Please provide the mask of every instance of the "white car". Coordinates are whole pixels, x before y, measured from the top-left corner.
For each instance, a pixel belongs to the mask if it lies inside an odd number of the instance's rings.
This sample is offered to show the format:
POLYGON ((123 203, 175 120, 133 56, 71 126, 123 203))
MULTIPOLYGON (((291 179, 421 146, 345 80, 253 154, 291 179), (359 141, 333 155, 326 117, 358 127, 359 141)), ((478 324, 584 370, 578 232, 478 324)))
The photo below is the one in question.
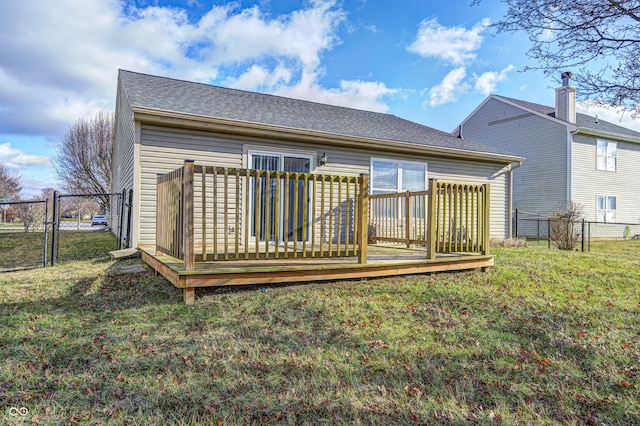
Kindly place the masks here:
POLYGON ((107 217, 104 215, 94 215, 91 220, 91 226, 102 226, 100 225, 107 226, 108 224, 107 217))

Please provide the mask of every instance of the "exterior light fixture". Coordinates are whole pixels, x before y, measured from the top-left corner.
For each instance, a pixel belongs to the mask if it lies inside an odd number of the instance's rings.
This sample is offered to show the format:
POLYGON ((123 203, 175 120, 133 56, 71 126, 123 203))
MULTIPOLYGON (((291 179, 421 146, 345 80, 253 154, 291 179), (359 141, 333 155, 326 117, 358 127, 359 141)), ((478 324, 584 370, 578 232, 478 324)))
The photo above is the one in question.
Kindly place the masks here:
POLYGON ((322 166, 326 165, 328 161, 327 155, 325 151, 319 161, 319 165, 322 166))

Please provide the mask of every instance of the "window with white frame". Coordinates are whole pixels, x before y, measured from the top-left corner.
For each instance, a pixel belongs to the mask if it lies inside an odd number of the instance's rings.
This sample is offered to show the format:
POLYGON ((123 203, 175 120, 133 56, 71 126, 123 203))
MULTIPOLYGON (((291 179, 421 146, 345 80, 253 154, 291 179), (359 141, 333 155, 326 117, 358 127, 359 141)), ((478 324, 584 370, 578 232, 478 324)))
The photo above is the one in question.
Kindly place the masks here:
POLYGON ((616 196, 596 195, 596 221, 600 222, 611 223, 616 222, 616 196))
POLYGON ((612 171, 616 171, 617 167, 617 143, 615 142, 603 140, 597 140, 597 169, 600 170, 612 171))
POLYGON ((371 194, 376 194, 393 193, 407 191, 422 191, 426 189, 427 173, 427 163, 415 162, 376 158, 371 158, 371 194))

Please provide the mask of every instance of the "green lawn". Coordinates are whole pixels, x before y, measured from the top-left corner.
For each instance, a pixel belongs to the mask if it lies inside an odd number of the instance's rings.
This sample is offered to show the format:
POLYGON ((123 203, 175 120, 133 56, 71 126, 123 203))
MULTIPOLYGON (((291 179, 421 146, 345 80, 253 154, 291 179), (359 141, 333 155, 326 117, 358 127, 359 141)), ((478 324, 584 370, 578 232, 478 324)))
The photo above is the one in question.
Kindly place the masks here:
MULTIPOLYGON (((0 233, 0 270, 41 267, 43 263, 43 232, 4 231, 0 233)), ((58 263, 89 259, 104 256, 110 251, 118 248, 118 240, 110 231, 65 231, 59 232, 58 247, 58 263)), ((52 235, 50 230, 47 240, 47 260, 50 265, 51 253, 51 243, 52 235)))
POLYGON ((52 268, 0 274, 0 418, 4 424, 198 424, 459 424, 640 424, 640 260, 634 257, 551 251, 539 248, 496 249, 496 267, 488 271, 257 289, 198 291, 195 306, 183 306, 180 292, 152 271, 117 276, 117 263, 105 259, 71 262, 52 268), (27 408, 27 416, 10 415, 11 408, 27 408))

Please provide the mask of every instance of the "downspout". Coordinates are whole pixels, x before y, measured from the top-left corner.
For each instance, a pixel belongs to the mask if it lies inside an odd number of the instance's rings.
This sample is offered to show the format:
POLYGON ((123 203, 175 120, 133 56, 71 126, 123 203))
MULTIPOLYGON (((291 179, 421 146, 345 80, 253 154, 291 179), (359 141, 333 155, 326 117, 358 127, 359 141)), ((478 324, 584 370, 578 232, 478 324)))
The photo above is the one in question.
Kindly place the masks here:
POLYGON ((508 238, 511 239, 513 238, 513 171, 518 168, 522 166, 522 160, 514 164, 513 163, 509 165, 509 181, 508 204, 508 238))

